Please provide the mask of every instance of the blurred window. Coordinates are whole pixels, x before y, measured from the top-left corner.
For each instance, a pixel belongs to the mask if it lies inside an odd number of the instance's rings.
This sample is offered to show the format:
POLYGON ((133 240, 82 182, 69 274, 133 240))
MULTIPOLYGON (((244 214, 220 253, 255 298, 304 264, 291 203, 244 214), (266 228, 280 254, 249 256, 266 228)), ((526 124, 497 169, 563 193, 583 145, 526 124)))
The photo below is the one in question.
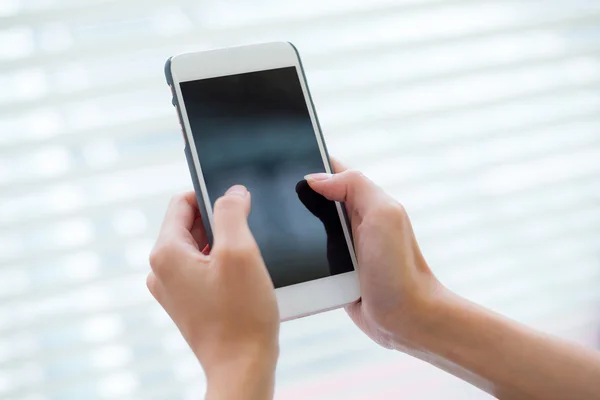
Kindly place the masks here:
MULTIPOLYGON (((170 194, 191 187, 175 113, 163 77, 163 61, 174 53, 273 40, 292 41, 299 47, 330 153, 360 169, 406 205, 429 264, 444 283, 461 294, 516 319, 596 347, 600 338, 600 4, 597 0, 444 1, 440 0, 223 1, 209 0, 1 0, 0 9, 0 398, 37 400, 106 399, 199 399, 206 385, 200 368, 172 323, 144 288, 148 255, 170 194)), ((478 390, 411 357, 377 348, 356 329, 341 310, 283 324, 276 396, 283 399, 489 398, 478 390)))

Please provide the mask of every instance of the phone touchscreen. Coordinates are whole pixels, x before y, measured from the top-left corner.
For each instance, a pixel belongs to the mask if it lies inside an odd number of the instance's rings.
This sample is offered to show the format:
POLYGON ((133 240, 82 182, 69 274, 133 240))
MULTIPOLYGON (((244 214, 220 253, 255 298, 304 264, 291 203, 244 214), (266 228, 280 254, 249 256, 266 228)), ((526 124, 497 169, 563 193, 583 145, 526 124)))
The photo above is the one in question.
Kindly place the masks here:
POLYGON ((274 284, 277 288, 348 272, 354 269, 339 213, 335 203, 312 191, 304 179, 305 174, 325 171, 324 163, 296 67, 283 68, 182 82, 180 86, 203 176, 211 204, 233 184, 243 184, 251 191, 252 208, 249 218, 249 224, 261 251, 274 284))

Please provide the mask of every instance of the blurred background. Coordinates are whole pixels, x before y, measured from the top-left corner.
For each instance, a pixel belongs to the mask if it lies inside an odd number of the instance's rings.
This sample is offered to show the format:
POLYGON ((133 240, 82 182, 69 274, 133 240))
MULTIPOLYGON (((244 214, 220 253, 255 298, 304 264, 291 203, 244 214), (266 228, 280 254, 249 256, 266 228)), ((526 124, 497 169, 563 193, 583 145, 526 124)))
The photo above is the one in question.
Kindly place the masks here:
MULTIPOLYGON (((193 0, 0 0, 0 398, 36 400, 107 399, 200 399, 206 387, 202 372, 177 330, 146 291, 147 257, 170 195, 191 187, 175 112, 162 74, 165 58, 179 52, 273 40, 290 40, 298 46, 331 154, 362 170, 406 205, 430 267, 447 286, 468 298, 521 321, 599 349, 600 345, 600 3, 596 0, 371 0, 241 1, 193 0)), ((359 332, 341 310, 283 324, 277 388, 278 399, 485 399, 489 396, 420 361, 378 348, 359 332)))

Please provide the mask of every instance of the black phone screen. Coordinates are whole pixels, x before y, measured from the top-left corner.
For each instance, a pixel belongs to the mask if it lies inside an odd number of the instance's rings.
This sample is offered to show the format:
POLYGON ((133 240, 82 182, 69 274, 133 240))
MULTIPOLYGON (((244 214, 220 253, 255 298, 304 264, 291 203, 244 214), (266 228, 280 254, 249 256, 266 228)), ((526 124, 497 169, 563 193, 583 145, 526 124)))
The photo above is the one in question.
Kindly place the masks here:
POLYGON ((180 83, 181 90, 209 197, 212 203, 234 184, 244 184, 252 194, 252 208, 249 218, 249 223, 276 288, 313 280, 354 270, 336 205, 312 190, 303 178, 307 173, 326 172, 296 67, 281 68, 184 82, 180 83))

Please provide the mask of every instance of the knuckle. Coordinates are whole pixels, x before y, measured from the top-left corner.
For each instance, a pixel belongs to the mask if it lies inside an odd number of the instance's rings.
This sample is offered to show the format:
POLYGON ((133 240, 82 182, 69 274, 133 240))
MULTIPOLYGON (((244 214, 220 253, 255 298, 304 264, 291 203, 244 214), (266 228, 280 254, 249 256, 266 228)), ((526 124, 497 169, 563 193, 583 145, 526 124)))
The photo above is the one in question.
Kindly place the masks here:
POLYGON ((153 269, 157 267, 158 265, 163 263, 164 249, 163 247, 156 244, 154 247, 151 251, 149 255, 149 261, 150 265, 153 269))
POLYGON ((157 277, 165 276, 170 269, 169 266, 173 261, 174 256, 177 251, 176 247, 171 243, 165 243, 163 244, 157 244, 153 249, 150 254, 149 259, 150 265, 157 277))
POLYGON ((215 248, 215 255, 221 263, 228 264, 238 264, 246 262, 251 259, 258 255, 258 247, 253 243, 238 243, 233 245, 229 245, 226 247, 221 247, 215 248))
POLYGON ((152 272, 147 275, 146 281, 146 285, 149 291, 152 295, 154 298, 158 300, 157 293, 156 284, 157 286, 156 277, 152 272))
POLYGON ((379 221, 384 222, 390 223, 396 225, 402 225, 406 223, 407 219, 407 214, 405 209, 402 204, 396 201, 390 199, 390 200, 382 204, 374 209, 373 214, 374 218, 379 221))
POLYGON ((161 261, 161 256, 159 250, 157 250, 156 245, 151 251, 149 255, 149 263, 153 270, 161 261))
POLYGON ((169 202, 169 206, 172 206, 177 204, 181 202, 183 198, 184 194, 183 193, 179 193, 172 196, 169 202))
POLYGON ((359 182, 365 178, 362 172, 359 171, 354 169, 353 169, 345 171, 349 181, 353 183, 359 182))
POLYGON ((224 211, 236 209, 244 205, 244 201, 241 197, 237 196, 223 196, 216 200, 214 207, 215 211, 219 210, 224 211))

